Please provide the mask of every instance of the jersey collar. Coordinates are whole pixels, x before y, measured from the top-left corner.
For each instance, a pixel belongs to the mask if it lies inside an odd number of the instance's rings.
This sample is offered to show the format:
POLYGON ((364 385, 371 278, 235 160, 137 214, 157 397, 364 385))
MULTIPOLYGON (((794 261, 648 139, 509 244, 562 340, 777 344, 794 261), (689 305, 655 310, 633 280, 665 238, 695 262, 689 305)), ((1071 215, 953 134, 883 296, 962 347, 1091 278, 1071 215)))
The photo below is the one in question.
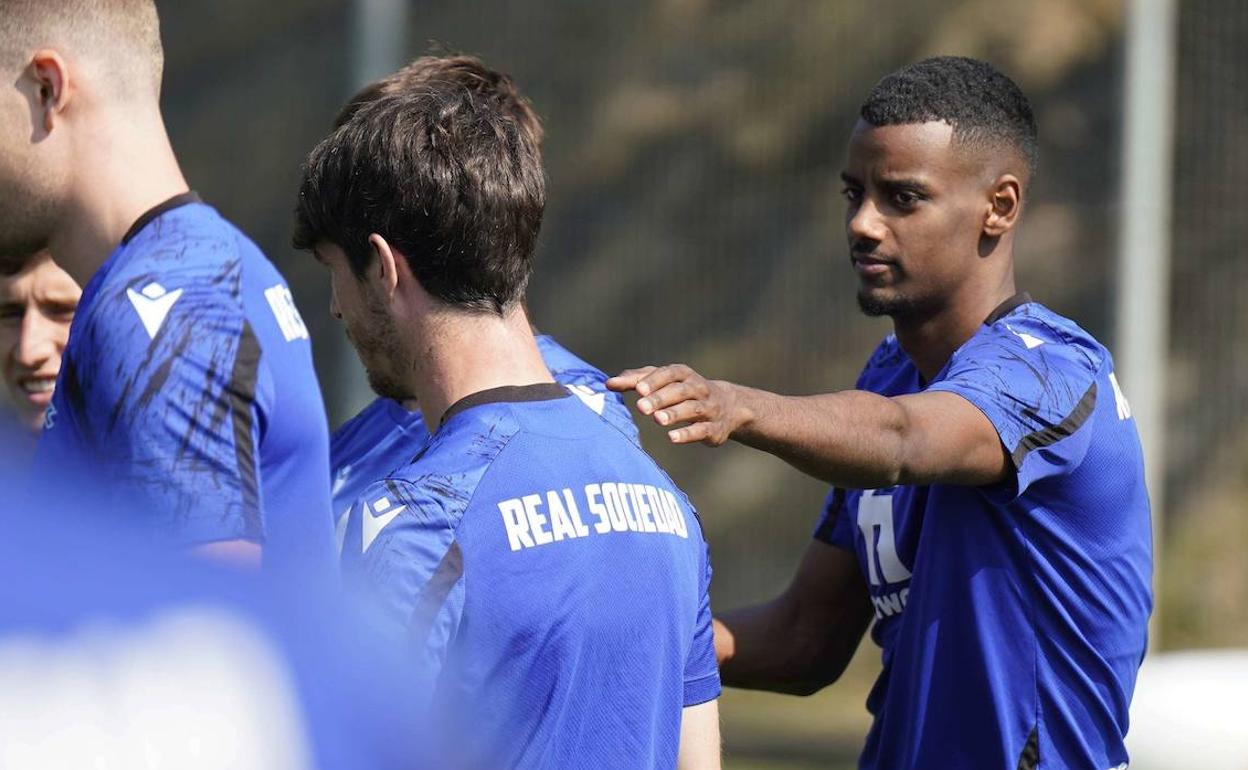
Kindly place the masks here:
POLYGON ((202 202, 200 196, 192 190, 187 192, 177 195, 157 205, 140 216, 122 238, 121 245, 125 246, 156 218, 173 209, 189 204, 202 202))
POLYGON ((1025 304, 1034 302, 1026 291, 1018 293, 1007 299, 994 309, 984 321, 984 325, 991 325, 1000 320, 1019 307, 1025 304))
POLYGON ((485 404, 507 402, 529 402, 553 400, 570 396, 570 392, 561 385, 554 383, 537 383, 528 385, 499 387, 473 393, 452 404, 443 415, 439 425, 443 425, 454 416, 470 408, 485 404))

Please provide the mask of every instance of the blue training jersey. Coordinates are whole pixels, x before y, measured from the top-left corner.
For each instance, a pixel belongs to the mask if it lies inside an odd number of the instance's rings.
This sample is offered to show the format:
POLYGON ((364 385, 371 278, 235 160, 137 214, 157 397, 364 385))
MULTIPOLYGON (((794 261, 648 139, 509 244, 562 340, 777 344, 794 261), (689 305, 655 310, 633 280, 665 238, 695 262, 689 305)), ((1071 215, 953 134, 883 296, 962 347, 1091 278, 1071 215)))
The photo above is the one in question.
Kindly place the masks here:
POLYGON ((329 504, 328 431, 306 330, 283 278, 251 241, 195 196, 187 193, 159 206, 141 219, 84 288, 35 460, 44 489, 70 478, 103 480, 110 509, 145 517, 144 527, 161 542, 176 547, 240 539, 263 544, 266 567, 334 568, 333 529, 329 504))
MULTIPOLYGON (((420 412, 407 409, 392 399, 378 398, 334 432, 330 441, 330 463, 333 480, 333 509, 337 523, 338 544, 340 549, 348 511, 368 485, 381 479, 395 469, 409 463, 429 440, 429 434, 420 412)), ((636 426, 621 395, 605 389, 607 375, 566 349, 548 335, 536 335, 535 339, 544 361, 555 380, 566 387, 587 406, 639 445, 640 441, 636 426)))
MULTIPOLYGON (((337 589, 293 576, 245 573, 153 550, 147 534, 132 531, 138 520, 123 508, 106 515, 102 504, 49 516, 46 492, 22 496, 21 470, 0 463, 0 468, 0 667, 5 692, 0 697, 0 744, 6 767, 170 767, 301 768, 321 770, 407 770, 439 766, 423 764, 423 726, 413 697, 416 667, 399 656, 401 648, 360 605, 347 605, 337 589)), ((0 418, 0 458, 13 440, 8 423, 0 418)))
POLYGON ((1107 350, 1072 322, 1021 295, 1003 305, 927 385, 892 335, 879 346, 859 378, 858 388, 889 396, 941 390, 965 397, 993 423, 1016 471, 1006 483, 983 487, 940 485, 832 491, 815 537, 855 553, 875 607, 874 641, 882 648, 883 670, 866 704, 875 719, 859 764, 864 768, 1084 768, 1106 770, 1127 766, 1128 707, 1145 647, 1151 600, 1150 510, 1139 438, 1107 350))
POLYGON ((711 632, 708 552, 696 513, 684 496, 642 449, 555 383, 492 389, 454 404, 426 449, 414 462, 368 488, 349 515, 342 569, 407 637, 423 668, 433 677, 431 711, 448 724, 441 729, 452 766, 527 768, 574 767, 674 768, 683 708, 717 698, 720 688, 711 632))

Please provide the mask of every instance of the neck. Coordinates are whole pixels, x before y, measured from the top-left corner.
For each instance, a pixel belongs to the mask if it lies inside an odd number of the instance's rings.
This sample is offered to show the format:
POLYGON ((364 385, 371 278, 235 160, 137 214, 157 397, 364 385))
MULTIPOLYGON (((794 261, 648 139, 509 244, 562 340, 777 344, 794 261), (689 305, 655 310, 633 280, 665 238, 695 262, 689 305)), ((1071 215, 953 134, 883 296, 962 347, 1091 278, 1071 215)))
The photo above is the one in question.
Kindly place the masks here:
POLYGON ((83 287, 117 246, 131 226, 147 211, 174 196, 189 190, 175 157, 158 110, 153 109, 145 115, 143 110, 118 120, 101 120, 98 126, 92 125, 76 148, 72 187, 74 194, 67 207, 63 221, 54 234, 49 245, 55 260, 83 287))
POLYGON ((449 313, 432 322, 437 328, 425 336, 426 348, 418 353, 418 363, 413 367, 409 386, 421 408, 428 426, 435 431, 448 407, 471 394, 499 387, 554 382, 541 356, 524 311, 518 307, 504 317, 482 314, 449 313))
POLYGON ((1013 275, 1011 271, 1000 280, 983 285, 971 285, 950 299, 936 312, 920 318, 894 318, 895 332, 898 342, 919 371, 925 381, 933 380, 957 349, 972 337, 996 307, 1016 293, 1013 275))

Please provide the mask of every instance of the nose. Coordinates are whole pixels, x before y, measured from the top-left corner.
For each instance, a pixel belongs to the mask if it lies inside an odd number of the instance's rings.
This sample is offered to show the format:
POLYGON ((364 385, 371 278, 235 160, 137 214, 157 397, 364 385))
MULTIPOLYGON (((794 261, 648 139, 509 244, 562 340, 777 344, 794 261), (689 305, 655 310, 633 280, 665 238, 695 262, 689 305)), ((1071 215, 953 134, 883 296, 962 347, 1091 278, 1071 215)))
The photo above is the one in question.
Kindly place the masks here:
POLYGON ((17 350, 17 362, 23 366, 32 369, 36 369, 49 359, 61 355, 68 337, 69 324, 50 319, 36 310, 30 310, 24 318, 17 350))
POLYGON ((860 204, 850 214, 847 224, 847 232, 850 242, 865 241, 877 243, 884 240, 886 228, 879 210, 870 197, 864 197, 860 204))

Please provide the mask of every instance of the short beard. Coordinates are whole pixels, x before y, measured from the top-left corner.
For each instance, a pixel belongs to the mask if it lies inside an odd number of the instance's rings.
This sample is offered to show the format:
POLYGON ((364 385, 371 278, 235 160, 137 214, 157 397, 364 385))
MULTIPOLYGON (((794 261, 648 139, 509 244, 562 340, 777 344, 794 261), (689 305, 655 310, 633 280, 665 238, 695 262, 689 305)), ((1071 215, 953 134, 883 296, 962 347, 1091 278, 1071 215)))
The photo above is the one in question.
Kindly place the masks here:
POLYGON ((913 303, 910 298, 903 295, 899 295, 885 298, 876 296, 868 292, 860 291, 857 294, 857 301, 861 312, 870 317, 879 317, 883 316, 896 317, 904 317, 910 315, 913 310, 913 303))
POLYGON ((363 365, 369 385, 377 395, 400 402, 413 396, 393 371, 393 367, 403 365, 405 357, 397 329, 392 319, 384 313, 370 306, 368 310, 367 333, 360 335, 349 335, 363 365))
POLYGON ((896 320, 906 321, 927 316, 935 312, 938 303, 929 299, 917 298, 908 295, 900 294, 889 297, 880 297, 861 290, 857 293, 857 301, 861 312, 870 317, 888 316, 896 320))

